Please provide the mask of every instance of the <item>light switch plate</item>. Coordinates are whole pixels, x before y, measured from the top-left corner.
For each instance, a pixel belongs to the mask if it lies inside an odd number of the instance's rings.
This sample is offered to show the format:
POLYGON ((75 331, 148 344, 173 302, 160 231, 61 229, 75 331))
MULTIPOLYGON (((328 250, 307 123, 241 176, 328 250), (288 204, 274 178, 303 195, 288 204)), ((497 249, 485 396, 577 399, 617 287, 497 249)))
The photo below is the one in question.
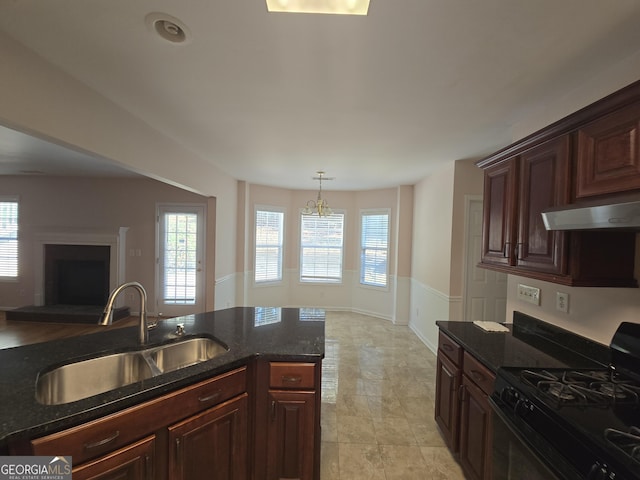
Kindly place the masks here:
POLYGON ((535 287, 527 286, 528 285, 518 284, 518 292, 517 294, 518 298, 525 301, 540 306, 540 289, 535 287))

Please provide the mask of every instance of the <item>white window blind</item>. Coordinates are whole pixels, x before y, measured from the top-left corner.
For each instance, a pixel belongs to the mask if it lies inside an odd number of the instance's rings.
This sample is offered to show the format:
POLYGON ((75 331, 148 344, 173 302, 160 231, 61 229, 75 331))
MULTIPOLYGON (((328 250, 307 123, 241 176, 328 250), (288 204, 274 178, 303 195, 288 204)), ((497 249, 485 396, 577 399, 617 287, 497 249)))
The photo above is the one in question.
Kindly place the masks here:
POLYGON ((316 215, 301 215, 301 258, 300 279, 304 282, 337 283, 342 280, 343 239, 344 221, 344 214, 335 213, 326 217, 320 217, 316 215))
POLYGON ((18 277, 18 201, 0 201, 0 277, 18 277))
POLYGON ((198 262, 197 238, 198 230, 198 214, 170 212, 164 215, 164 237, 165 241, 164 248, 164 304, 193 305, 196 300, 196 286, 198 262))
POLYGON ((283 245, 283 233, 284 213, 275 211, 256 210, 255 238, 255 271, 254 278, 256 283, 265 282, 282 281, 283 245))
POLYGON ((365 285, 380 286, 387 286, 388 248, 389 215, 386 213, 363 213, 361 219, 361 258, 360 283, 365 285))

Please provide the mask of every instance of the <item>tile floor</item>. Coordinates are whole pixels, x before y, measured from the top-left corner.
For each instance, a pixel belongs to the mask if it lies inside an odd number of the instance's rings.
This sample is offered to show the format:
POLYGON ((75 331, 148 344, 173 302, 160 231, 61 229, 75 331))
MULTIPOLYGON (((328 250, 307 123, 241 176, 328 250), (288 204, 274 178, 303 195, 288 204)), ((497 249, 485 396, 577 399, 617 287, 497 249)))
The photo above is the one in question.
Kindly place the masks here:
POLYGON ((327 312, 325 358, 323 363, 322 392, 322 480, 463 480, 464 476, 442 441, 434 420, 435 373, 436 357, 407 326, 394 326, 388 321, 358 314, 339 312, 327 312))

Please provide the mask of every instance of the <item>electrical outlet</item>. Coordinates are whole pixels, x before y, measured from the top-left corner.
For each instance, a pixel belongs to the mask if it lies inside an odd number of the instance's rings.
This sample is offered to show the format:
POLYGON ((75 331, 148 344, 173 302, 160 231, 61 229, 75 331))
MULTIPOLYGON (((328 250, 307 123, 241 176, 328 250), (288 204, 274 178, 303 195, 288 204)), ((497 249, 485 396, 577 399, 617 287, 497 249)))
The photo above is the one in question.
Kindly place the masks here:
POLYGON ((569 294, 562 292, 557 292, 556 295, 556 309, 565 313, 568 313, 569 307, 569 294))
POLYGON ((528 285, 518 284, 518 290, 517 294, 518 298, 525 301, 540 306, 540 289, 535 287, 527 286, 528 285))

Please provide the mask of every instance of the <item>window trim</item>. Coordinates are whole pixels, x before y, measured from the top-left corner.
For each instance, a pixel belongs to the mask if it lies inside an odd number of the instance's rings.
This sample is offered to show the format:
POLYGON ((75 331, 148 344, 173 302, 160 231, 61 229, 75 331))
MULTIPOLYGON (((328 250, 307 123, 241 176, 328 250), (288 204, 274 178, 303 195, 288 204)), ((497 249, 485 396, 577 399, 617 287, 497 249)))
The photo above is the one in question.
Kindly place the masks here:
POLYGON ((359 225, 358 248, 359 256, 358 285, 364 288, 370 288, 380 290, 389 290, 390 286, 390 276, 389 269, 390 265, 391 243, 391 208, 378 208, 376 209, 361 209, 359 213, 359 225), (363 217, 370 215, 387 215, 387 233, 386 256, 387 256, 385 268, 385 285, 381 285, 372 283, 367 283, 363 281, 363 241, 363 217))
POLYGON ((338 215, 342 215, 342 238, 341 247, 340 270, 340 278, 333 281, 329 280, 321 281, 323 280, 312 279, 306 280, 302 278, 303 267, 302 260, 303 248, 302 241, 303 217, 308 217, 314 215, 305 215, 302 213, 302 209, 299 209, 299 228, 298 237, 299 247, 298 258, 299 264, 298 279, 298 283, 302 285, 311 285, 338 286, 344 284, 344 272, 345 250, 346 250, 345 243, 347 236, 347 212, 343 209, 333 209, 333 214, 338 215))
POLYGON ((286 229, 287 213, 285 208, 271 205, 254 205, 253 228, 253 285, 257 287, 278 285, 284 283, 284 270, 286 239, 286 229), (279 279, 264 280, 256 281, 257 249, 257 215, 259 211, 282 213, 282 235, 280 249, 280 266, 279 279))
POLYGON ((16 235, 16 274, 9 276, 0 275, 0 282, 5 283, 14 283, 19 281, 21 268, 20 263, 20 199, 18 195, 0 195, 0 202, 7 203, 17 203, 17 215, 18 229, 16 235))

